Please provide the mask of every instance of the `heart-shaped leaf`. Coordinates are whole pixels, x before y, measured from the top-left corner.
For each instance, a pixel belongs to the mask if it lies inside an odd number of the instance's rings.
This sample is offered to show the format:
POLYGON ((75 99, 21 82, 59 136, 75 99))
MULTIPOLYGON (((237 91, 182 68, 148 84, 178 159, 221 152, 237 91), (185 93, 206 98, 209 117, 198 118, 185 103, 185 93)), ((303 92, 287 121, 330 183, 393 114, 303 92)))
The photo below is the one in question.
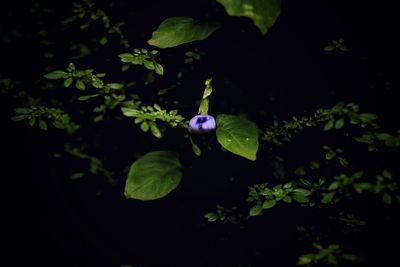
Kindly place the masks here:
POLYGON ((133 163, 128 174, 128 176, 125 187, 125 196, 128 198, 132 198, 142 200, 153 200, 161 198, 168 194, 178 186, 182 178, 182 174, 180 170, 181 166, 176 152, 172 151, 154 151, 146 154, 133 163))
POLYGON ((280 14, 281 0, 216 0, 223 5, 227 13, 231 16, 242 16, 250 18, 259 29, 264 36, 267 32, 273 25, 280 14))
POLYGON ((217 129, 216 133, 218 142, 227 150, 233 153, 246 158, 250 160, 256 160, 256 155, 259 145, 258 139, 259 131, 258 127, 255 123, 248 120, 242 117, 233 115, 221 114, 217 117, 217 129))
POLYGON ((182 44, 205 39, 209 37, 213 32, 219 28, 219 25, 212 23, 199 21, 189 17, 171 17, 163 21, 159 26, 156 31, 153 32, 152 37, 148 42, 148 44, 162 48, 168 48, 177 46, 182 44))

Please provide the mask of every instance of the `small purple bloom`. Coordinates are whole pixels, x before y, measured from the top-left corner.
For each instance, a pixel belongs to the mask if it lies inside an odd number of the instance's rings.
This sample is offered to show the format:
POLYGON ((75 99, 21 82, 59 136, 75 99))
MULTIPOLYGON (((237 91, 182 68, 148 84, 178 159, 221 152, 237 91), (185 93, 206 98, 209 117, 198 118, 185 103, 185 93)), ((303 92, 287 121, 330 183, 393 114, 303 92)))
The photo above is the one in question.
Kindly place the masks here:
POLYGON ((190 120, 189 125, 189 132, 192 133, 199 134, 208 133, 214 131, 216 128, 216 123, 214 117, 209 115, 197 115, 190 120))

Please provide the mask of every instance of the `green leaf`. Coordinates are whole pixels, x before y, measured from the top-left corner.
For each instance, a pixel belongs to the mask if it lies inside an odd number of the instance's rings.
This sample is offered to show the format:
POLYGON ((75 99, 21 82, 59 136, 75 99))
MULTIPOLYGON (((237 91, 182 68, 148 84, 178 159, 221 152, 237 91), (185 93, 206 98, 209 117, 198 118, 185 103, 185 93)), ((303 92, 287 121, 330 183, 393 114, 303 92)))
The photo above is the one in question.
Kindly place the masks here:
POLYGON ((31 110, 26 108, 15 108, 14 111, 18 114, 27 114, 31 113, 31 110))
POLYGON ((263 209, 269 209, 275 206, 277 202, 275 201, 277 200, 272 199, 271 200, 267 200, 263 203, 262 208, 263 209))
POLYGON ((155 65, 154 65, 153 61, 148 61, 146 60, 143 62, 145 67, 150 70, 154 70, 155 69, 155 65))
POLYGON ((322 199, 321 200, 322 203, 324 204, 331 203, 333 198, 335 194, 335 192, 328 192, 330 193, 325 193, 322 199))
POLYGON ((256 216, 261 215, 262 211, 262 207, 261 205, 257 205, 253 207, 252 207, 249 212, 249 215, 252 216, 256 216))
POLYGON ((233 153, 246 158, 250 160, 256 160, 256 155, 259 145, 258 138, 259 130, 257 125, 253 122, 241 117, 233 115, 221 114, 217 118, 217 129, 216 134, 218 142, 227 150, 233 153))
POLYGON ((70 179, 77 179, 81 178, 86 174, 79 172, 77 173, 73 173, 70 177, 70 179))
POLYGON ((392 202, 392 197, 387 193, 385 193, 382 197, 383 201, 387 204, 391 204, 392 202))
POLYGON ((143 121, 140 126, 141 130, 145 132, 147 132, 149 129, 149 124, 145 121, 143 121))
POLYGON ((113 89, 120 89, 124 87, 124 85, 120 83, 111 83, 106 85, 113 89))
POLYGON ((135 58, 132 54, 128 53, 122 53, 124 54, 119 54, 118 57, 120 57, 122 62, 128 63, 132 62, 135 58))
POLYGON ((382 173, 383 177, 388 178, 386 179, 392 180, 393 177, 391 172, 389 170, 385 169, 384 169, 382 173))
POLYGON ((220 26, 206 22, 202 22, 189 17, 171 17, 163 21, 159 26, 156 31, 153 32, 152 37, 148 42, 148 44, 162 48, 168 48, 177 46, 182 44, 205 39, 209 37, 220 26))
POLYGON ((213 89, 211 85, 212 79, 211 77, 209 80, 208 78, 205 82, 206 87, 203 93, 203 95, 202 99, 205 99, 212 94, 213 89))
POLYGON ((324 131, 328 131, 332 129, 334 125, 334 119, 332 119, 328 121, 324 126, 324 131))
POLYGON ((47 123, 43 120, 39 120, 39 124, 38 124, 40 129, 45 130, 49 129, 48 128, 47 123))
POLYGON ((75 87, 80 90, 85 90, 86 86, 85 85, 81 80, 77 80, 75 84, 75 87))
POLYGON ((69 79, 64 80, 64 85, 65 87, 69 87, 72 83, 73 82, 73 78, 71 77, 67 78, 69 79))
POLYGON ((218 218, 218 214, 214 213, 208 213, 203 216, 209 221, 207 222, 212 222, 216 221, 219 217, 218 218))
POLYGON ((49 79, 56 79, 67 78, 68 76, 68 75, 65 71, 57 70, 55 71, 53 71, 43 76, 46 78, 49 79))
POLYGON ((340 118, 336 121, 335 125, 335 129, 340 129, 344 127, 345 122, 344 118, 340 118))
POLYGON ((305 203, 309 202, 309 199, 307 197, 300 193, 294 193, 292 196, 293 199, 299 203, 305 203))
POLYGON ((189 138, 190 141, 192 145, 192 149, 194 154, 198 156, 201 156, 201 150, 197 144, 191 139, 193 138, 189 138))
POLYGON ((78 97, 78 100, 81 101, 85 101, 91 98, 93 98, 99 96, 99 94, 95 94, 91 95, 87 95, 78 97))
POLYGON ((324 47, 323 50, 326 51, 333 51, 335 48, 336 47, 332 45, 328 45, 324 47))
POLYGON ((309 168, 313 170, 319 169, 320 167, 320 165, 318 161, 311 161, 309 164, 309 168))
POLYGON ((373 120, 377 119, 378 116, 376 114, 368 113, 364 113, 360 114, 360 119, 364 122, 369 122, 373 120))
POLYGON ((36 122, 36 119, 37 118, 33 117, 29 119, 29 125, 33 127, 34 126, 36 122))
POLYGON ((292 190, 294 191, 293 192, 297 193, 298 194, 302 194, 303 196, 307 196, 311 195, 311 191, 310 191, 306 189, 300 188, 296 188, 292 190))
POLYGON ((29 116, 25 114, 20 114, 22 115, 18 115, 11 117, 11 120, 16 121, 20 121, 25 119, 29 116))
POLYGON ((325 156, 325 157, 327 160, 331 160, 336 157, 336 153, 333 151, 328 151, 325 156))
POLYGON ((286 203, 291 203, 292 202, 292 198, 289 196, 284 196, 284 198, 282 200, 286 203))
POLYGON ((158 63, 154 63, 155 69, 155 71, 157 74, 162 76, 164 72, 164 70, 162 66, 163 65, 161 65, 158 63))
POLYGON ((306 254, 299 257, 297 264, 300 265, 306 265, 311 263, 313 259, 314 255, 314 254, 309 253, 311 254, 306 254))
POLYGON ((141 113, 141 112, 135 109, 123 107, 122 106, 121 110, 124 116, 129 117, 136 117, 140 115, 141 113))
POLYGON ((273 25, 280 14, 281 0, 218 0, 216 1, 223 5, 227 13, 231 16, 242 16, 250 18, 259 29, 264 36, 267 32, 273 25))
POLYGON ((108 41, 108 38, 106 37, 102 37, 99 41, 99 42, 101 45, 105 45, 108 41))
POLYGON ((335 181, 333 182, 329 185, 328 190, 331 191, 335 190, 339 188, 340 184, 338 181, 335 181))
POLYGON ((153 135, 154 136, 157 138, 161 138, 162 137, 162 133, 161 132, 155 123, 151 124, 150 128, 151 132, 153 135))
POLYGON ((199 109, 198 113, 202 115, 207 115, 208 113, 209 105, 209 101, 206 97, 206 99, 202 99, 200 102, 199 109))
POLYGON ((304 168, 297 168, 294 172, 295 174, 301 176, 305 176, 306 174, 306 170, 305 172, 304 168))
POLYGON ((182 178, 181 167, 177 153, 173 151, 154 151, 146 154, 132 164, 128 176, 125 186, 125 197, 142 200, 153 200, 161 198, 167 195, 178 186, 182 178))
POLYGON ((342 157, 339 157, 339 161, 342 166, 347 168, 349 166, 349 162, 347 161, 348 160, 342 157))

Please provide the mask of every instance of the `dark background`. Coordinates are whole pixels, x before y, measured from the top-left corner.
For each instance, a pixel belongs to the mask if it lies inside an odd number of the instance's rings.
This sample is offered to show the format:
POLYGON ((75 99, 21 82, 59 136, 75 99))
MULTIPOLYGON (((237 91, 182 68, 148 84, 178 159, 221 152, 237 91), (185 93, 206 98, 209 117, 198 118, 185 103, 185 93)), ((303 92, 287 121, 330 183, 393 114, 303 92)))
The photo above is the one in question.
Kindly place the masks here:
MULTIPOLYGON (((55 131, 49 134, 9 121, 15 101, 1 95, 2 155, 2 222, 3 260, 11 266, 117 266, 124 264, 151 266, 244 266, 247 262, 255 266, 287 266, 295 264, 298 255, 310 251, 309 242, 297 241, 295 225, 312 224, 326 232, 332 232, 332 240, 361 253, 367 260, 362 266, 386 265, 397 258, 399 233, 396 228, 398 207, 382 207, 369 198, 353 204, 370 224, 355 238, 343 233, 328 221, 329 212, 286 207, 272 210, 268 215, 248 221, 244 228, 228 224, 208 224, 202 216, 219 204, 228 206, 243 202, 249 185, 265 179, 264 164, 271 156, 260 156, 256 164, 216 150, 207 153, 197 160, 186 147, 182 161, 192 166, 185 168, 182 184, 165 199, 149 202, 126 200, 123 196, 123 180, 114 188, 96 176, 72 182, 67 178, 73 171, 73 161, 52 159, 52 154, 60 150, 67 137, 55 131), (228 178, 237 177, 237 182, 229 183, 228 178)), ((261 36, 250 20, 226 16, 219 5, 209 1, 115 1, 115 7, 110 10, 110 18, 127 21, 123 31, 134 47, 147 47, 145 42, 160 22, 168 17, 181 15, 219 20, 224 26, 208 39, 195 45, 206 54, 193 72, 188 71, 183 84, 191 87, 173 93, 182 103, 183 116, 190 117, 196 110, 195 101, 200 95, 205 78, 214 77, 214 91, 211 108, 213 113, 246 113, 263 128, 272 120, 271 113, 285 120, 294 115, 310 114, 318 107, 330 107, 340 100, 358 102, 363 110, 378 114, 384 129, 393 130, 398 129, 398 46, 398 15, 393 1, 283 1, 281 16, 266 36, 261 36), (342 36, 350 53, 324 52, 322 47, 342 36), (123 11, 134 11, 134 16, 126 18, 123 11)), ((46 23, 54 41, 49 47, 57 56, 51 63, 55 69, 63 69, 69 61, 68 46, 69 38, 85 39, 85 35, 76 30, 58 31, 59 21, 70 15, 70 3, 38 1, 40 7, 48 7, 51 11, 38 16, 29 11, 35 2, 2 2, 1 35, 5 36, 14 28, 21 34, 1 46, 1 76, 21 80, 25 86, 35 83, 45 73, 41 47, 35 34, 40 20, 46 23)), ((105 165, 117 168, 130 165, 135 152, 142 153, 160 148, 167 149, 181 143, 181 138, 173 138, 174 131, 158 144, 153 137, 140 135, 131 125, 121 125, 117 121, 90 135, 99 155, 104 155, 105 165)), ((84 68, 92 67, 108 73, 109 79, 127 79, 120 73, 118 61, 104 62, 104 57, 113 57, 126 51, 115 42, 96 51, 97 55, 77 62, 84 68)), ((161 86, 170 83, 181 61, 174 56, 184 49, 179 47, 160 52, 167 75, 160 80, 161 86)), ((307 147, 325 137, 316 135, 282 151, 298 162, 310 152, 307 147)), ((144 98, 150 100, 156 88, 140 91, 144 98)), ((103 1, 98 5, 107 11, 108 3, 103 1)), ((143 73, 134 74, 130 79, 140 79, 143 73)), ((384 158, 379 164, 398 160, 384 158)), ((369 167, 374 162, 364 162, 369 167)))

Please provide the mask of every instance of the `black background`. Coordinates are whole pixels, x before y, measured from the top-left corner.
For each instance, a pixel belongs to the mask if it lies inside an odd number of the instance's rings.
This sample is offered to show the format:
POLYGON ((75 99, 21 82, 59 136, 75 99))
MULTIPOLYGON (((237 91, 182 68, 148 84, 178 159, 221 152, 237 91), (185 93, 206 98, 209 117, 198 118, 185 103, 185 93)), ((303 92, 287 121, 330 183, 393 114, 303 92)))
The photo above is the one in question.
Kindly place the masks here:
MULTIPOLYGON (((312 212, 289 207, 271 211, 268 215, 250 221, 244 229, 228 224, 208 224, 202 219, 203 214, 215 208, 216 204, 235 204, 243 200, 247 190, 245 185, 253 184, 262 178, 263 160, 268 160, 269 156, 261 156, 257 165, 218 151, 207 152, 202 158, 193 160, 189 150, 183 153, 183 162, 191 162, 193 168, 184 168, 184 181, 171 195, 161 200, 146 203, 123 199, 123 181, 114 188, 94 178, 76 182, 66 179, 73 170, 68 162, 53 159, 51 154, 60 149, 67 136, 54 132, 50 135, 10 121, 14 100, 1 96, 2 160, 2 221, 6 223, 2 228, 4 261, 9 261, 9 266, 117 266, 124 264, 151 266, 239 266, 250 261, 256 266, 288 266, 294 263, 298 255, 309 251, 308 243, 297 242, 295 224, 312 223, 329 232, 335 233, 333 239, 362 252, 368 260, 363 266, 386 265, 397 258, 399 234, 394 216, 399 207, 383 208, 367 198, 353 205, 362 207, 359 212, 371 223, 356 239, 338 234, 338 229, 327 220, 328 214, 312 212), (226 180, 233 175, 242 178, 237 184, 229 185, 226 180)), ((263 125, 271 121, 271 113, 288 120, 293 115, 309 113, 319 107, 329 107, 341 100, 358 102, 365 111, 378 114, 384 129, 393 130, 398 128, 398 47, 398 15, 393 1, 283 1, 282 14, 267 36, 261 36, 250 20, 225 16, 221 7, 208 1, 116 1, 116 7, 110 15, 122 19, 121 10, 134 10, 137 14, 127 22, 126 37, 133 40, 134 46, 142 47, 160 22, 167 17, 181 15, 222 20, 224 26, 208 39, 197 45, 207 54, 186 81, 193 79, 193 89, 180 92, 185 117, 189 117, 206 77, 214 77, 215 92, 211 108, 214 113, 245 112, 249 117, 263 125), (324 52, 321 47, 342 36, 350 49, 349 53, 324 52), (234 87, 226 88, 222 77, 229 77, 234 87), (207 14, 209 8, 215 8, 215 13, 207 14)), ((28 11, 33 3, 18 2, 2 3, 2 34, 16 26, 22 35, 10 43, 1 45, 1 76, 19 79, 28 84, 44 74, 41 48, 33 34, 36 17, 28 11)), ((135 151, 144 153, 160 146, 151 136, 136 135, 131 141, 129 127, 110 124, 102 135, 92 134, 100 152, 105 153, 108 166, 127 166, 132 159, 135 151)), ((57 33, 58 21, 68 16, 71 8, 69 3, 39 1, 40 5, 51 7, 54 13, 45 17, 56 40, 51 49, 56 50, 55 69, 61 69, 69 62, 64 47, 70 36, 79 36, 77 32, 57 33)), ((119 77, 118 65, 104 63, 100 55, 80 64, 107 72, 110 77, 119 77)), ((168 83, 177 60, 173 56, 180 48, 166 51, 163 64, 170 71, 161 83, 168 83)), ((309 146, 317 140, 309 138, 295 145, 293 159, 301 159, 309 146)), ((170 134, 160 145, 168 149, 181 142, 170 134)), ((108 47, 107 56, 114 56, 125 51, 114 44, 108 47)), ((151 100, 152 93, 141 92, 151 100)), ((100 6, 106 7, 108 3, 100 2, 100 6)), ((399 159, 381 159, 391 161, 399 159)))

